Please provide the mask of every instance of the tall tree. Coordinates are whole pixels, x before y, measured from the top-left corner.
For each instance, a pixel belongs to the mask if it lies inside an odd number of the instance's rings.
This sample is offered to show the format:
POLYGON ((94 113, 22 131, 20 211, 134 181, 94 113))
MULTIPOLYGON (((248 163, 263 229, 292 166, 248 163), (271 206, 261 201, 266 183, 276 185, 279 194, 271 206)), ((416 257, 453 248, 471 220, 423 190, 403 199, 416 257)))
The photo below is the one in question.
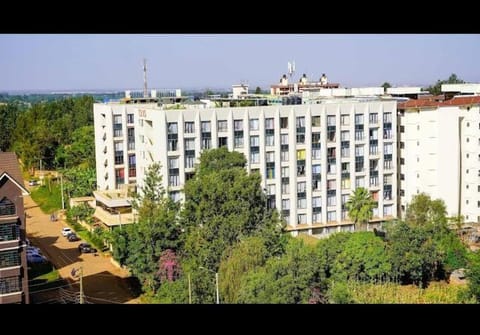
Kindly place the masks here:
POLYGON ((157 276, 159 260, 162 251, 168 249, 177 250, 179 246, 179 242, 180 228, 177 222, 178 206, 171 198, 165 195, 165 191, 162 186, 162 176, 160 173, 160 164, 154 163, 147 169, 144 184, 140 189, 140 193, 136 197, 132 205, 138 212, 138 221, 133 224, 129 232, 128 256, 126 260, 127 265, 135 276, 139 279, 143 286, 144 291, 153 294, 158 287, 159 281, 157 276))
POLYGON ((424 193, 421 193, 414 196, 408 206, 406 213, 406 223, 413 225, 422 225, 433 224, 439 226, 446 227, 447 223, 447 212, 445 204, 442 199, 438 199, 432 200, 428 194, 424 193))
POLYGON ((373 210, 376 206, 376 204, 373 200, 368 190, 362 187, 360 187, 355 189, 346 204, 348 212, 349 217, 354 220, 355 224, 355 229, 358 230, 362 227, 363 224, 367 224, 373 215, 373 210))
POLYGON ((391 84, 389 82, 385 82, 381 85, 384 89, 385 94, 387 90, 387 89, 391 87, 391 84))
POLYGON ((427 89, 430 93, 434 95, 438 95, 441 94, 441 85, 444 84, 450 84, 465 83, 465 81, 459 78, 458 78, 456 74, 452 73, 447 80, 437 80, 437 82, 433 85, 428 87, 427 89))
POLYGON ((258 86, 257 86, 255 90, 255 94, 261 94, 262 92, 261 88, 258 86))

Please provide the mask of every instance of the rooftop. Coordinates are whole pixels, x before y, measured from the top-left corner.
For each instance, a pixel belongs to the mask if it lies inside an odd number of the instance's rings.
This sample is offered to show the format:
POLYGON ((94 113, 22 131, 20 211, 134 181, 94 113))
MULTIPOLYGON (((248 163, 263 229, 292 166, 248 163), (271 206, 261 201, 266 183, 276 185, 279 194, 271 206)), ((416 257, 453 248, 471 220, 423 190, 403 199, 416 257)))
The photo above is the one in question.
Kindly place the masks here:
POLYGON ((418 100, 414 99, 404 102, 398 104, 398 109, 424 108, 431 108, 451 106, 460 106, 476 104, 480 104, 480 94, 475 96, 457 96, 449 100, 443 101, 445 100, 435 100, 439 96, 435 96, 430 99, 420 99, 418 100))

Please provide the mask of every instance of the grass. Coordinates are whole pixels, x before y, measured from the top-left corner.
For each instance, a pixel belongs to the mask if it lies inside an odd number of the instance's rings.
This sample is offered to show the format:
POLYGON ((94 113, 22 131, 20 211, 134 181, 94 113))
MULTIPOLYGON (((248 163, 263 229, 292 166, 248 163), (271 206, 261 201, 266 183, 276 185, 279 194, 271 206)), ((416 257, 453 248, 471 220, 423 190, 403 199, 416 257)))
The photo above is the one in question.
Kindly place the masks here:
POLYGON ((467 285, 451 285, 444 282, 431 282, 427 288, 423 289, 413 285, 401 285, 394 283, 380 283, 376 284, 355 282, 348 282, 348 290, 355 303, 364 304, 452 304, 475 303, 474 299, 468 297, 466 293, 467 285))
POLYGON ((90 232, 81 225, 78 223, 67 220, 67 222, 73 229, 78 236, 83 240, 84 240, 89 243, 99 251, 97 252, 101 252, 104 247, 103 239, 101 237, 94 233, 90 232))
POLYGON ((61 193, 60 186, 57 184, 52 182, 50 186, 46 185, 39 186, 31 191, 31 195, 32 199, 36 202, 44 213, 50 214, 61 209, 61 193))

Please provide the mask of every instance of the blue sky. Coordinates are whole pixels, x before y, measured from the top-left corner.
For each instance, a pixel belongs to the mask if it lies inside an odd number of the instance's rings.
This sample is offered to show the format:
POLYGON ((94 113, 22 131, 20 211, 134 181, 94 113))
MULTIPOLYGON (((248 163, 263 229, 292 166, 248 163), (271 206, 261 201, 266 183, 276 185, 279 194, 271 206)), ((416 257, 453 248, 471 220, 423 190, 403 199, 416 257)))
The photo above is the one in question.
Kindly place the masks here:
POLYGON ((0 35, 0 91, 23 90, 139 89, 143 86, 142 59, 147 58, 149 88, 228 88, 233 84, 244 82, 253 87, 260 86, 264 89, 277 82, 283 73, 287 73, 287 62, 295 59, 296 65, 295 81, 305 72, 311 80, 318 80, 322 73, 326 73, 330 81, 339 83, 344 87, 367 86, 378 86, 387 80, 395 86, 416 85, 428 85, 439 79, 446 79, 452 72, 468 82, 480 82, 480 67, 477 62, 480 51, 480 35, 415 35, 391 35, 387 34, 355 35, 280 34, 264 35, 225 34, 221 35, 80 35, 13 35, 0 35))

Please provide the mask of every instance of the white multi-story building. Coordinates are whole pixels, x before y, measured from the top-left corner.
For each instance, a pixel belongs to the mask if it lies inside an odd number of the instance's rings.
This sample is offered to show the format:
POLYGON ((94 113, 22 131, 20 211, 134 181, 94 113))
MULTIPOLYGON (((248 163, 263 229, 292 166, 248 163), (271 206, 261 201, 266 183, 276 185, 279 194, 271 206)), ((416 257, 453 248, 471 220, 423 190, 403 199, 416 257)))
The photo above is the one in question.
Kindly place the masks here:
MULTIPOLYGON (((444 199, 449 216, 463 214, 466 222, 480 222, 480 96, 459 96, 450 100, 440 101, 429 99, 412 100, 399 104, 399 180, 400 214, 404 215, 407 207, 413 196, 421 192, 427 193, 433 198, 444 199)), ((446 87, 451 90, 453 85, 446 87)))
POLYGON ((372 222, 379 222, 397 216, 397 170, 396 121, 397 103, 393 100, 383 100, 374 97, 358 99, 344 99, 307 105, 267 106, 232 108, 188 109, 164 109, 153 104, 98 103, 94 107, 97 177, 98 188, 102 190, 122 188, 125 184, 142 183, 146 169, 152 162, 160 162, 162 166, 163 184, 175 200, 183 200, 181 190, 186 180, 193 176, 195 164, 204 150, 223 146, 244 154, 247 160, 247 170, 251 172, 258 171, 262 177, 262 187, 266 190, 269 207, 276 207, 288 224, 287 229, 295 234, 302 233, 320 236, 337 231, 349 231, 354 229, 352 221, 348 217, 345 204, 349 196, 356 187, 366 187, 378 203, 372 222))

